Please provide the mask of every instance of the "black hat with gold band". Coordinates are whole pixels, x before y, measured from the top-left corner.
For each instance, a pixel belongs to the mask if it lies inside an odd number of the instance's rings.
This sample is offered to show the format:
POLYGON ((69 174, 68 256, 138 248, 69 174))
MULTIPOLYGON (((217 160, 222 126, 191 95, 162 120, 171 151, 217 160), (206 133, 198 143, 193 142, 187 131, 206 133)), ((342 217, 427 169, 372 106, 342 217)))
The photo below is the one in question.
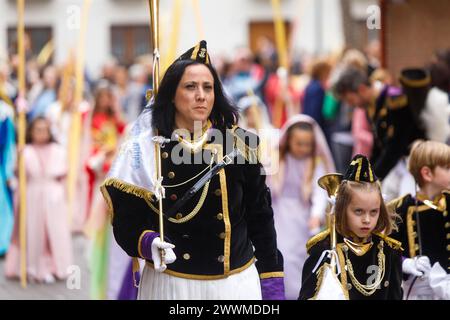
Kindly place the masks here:
POLYGON ((418 126, 421 126, 421 122, 419 119, 422 110, 424 109, 427 96, 431 86, 431 77, 428 71, 422 68, 407 68, 402 70, 399 78, 403 91, 407 98, 407 103, 410 107, 413 112, 413 114, 418 126))
POLYGON ((359 182, 365 182, 372 183, 377 181, 378 179, 373 171, 369 160, 363 155, 359 154, 354 156, 344 176, 343 175, 343 180, 359 182))
POLYGON ((418 88, 428 87, 430 85, 431 81, 431 77, 429 73, 424 69, 418 68, 406 68, 401 71, 401 74, 399 80, 403 87, 418 88))
POLYGON ((378 181, 377 177, 373 171, 369 160, 363 155, 359 154, 354 156, 345 174, 344 175, 336 173, 326 175, 322 177, 317 181, 320 187, 326 190, 329 196, 336 196, 340 183, 345 180, 348 181, 361 182, 372 183, 378 181))
POLYGON ((210 59, 209 55, 207 51, 207 44, 205 40, 201 40, 196 46, 191 48, 181 55, 177 60, 192 60, 208 65, 210 64, 210 59))

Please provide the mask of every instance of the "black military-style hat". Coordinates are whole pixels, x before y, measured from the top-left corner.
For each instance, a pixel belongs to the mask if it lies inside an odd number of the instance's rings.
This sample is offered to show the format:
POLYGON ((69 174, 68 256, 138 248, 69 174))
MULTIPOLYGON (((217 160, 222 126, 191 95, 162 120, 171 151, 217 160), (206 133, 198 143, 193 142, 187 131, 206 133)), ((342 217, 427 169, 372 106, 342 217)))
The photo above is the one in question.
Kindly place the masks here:
POLYGON ((359 154, 354 156, 345 174, 344 175, 336 173, 328 174, 321 177, 318 181, 319 186, 325 190, 326 190, 329 196, 336 196, 339 186, 343 180, 348 181, 363 182, 372 183, 378 181, 377 177, 373 171, 369 160, 363 155, 359 154))
POLYGON ((429 73, 424 69, 418 68, 407 68, 402 70, 400 76, 399 80, 403 87, 418 88, 425 88, 429 86, 431 82, 431 78, 429 73))
POLYGON ((205 40, 201 40, 196 46, 191 48, 181 55, 177 60, 194 60, 201 63, 208 65, 210 64, 210 59, 209 55, 207 51, 207 44, 205 40))
POLYGON ((370 162, 365 156, 359 154, 354 156, 344 176, 343 175, 343 180, 353 181, 360 182, 367 182, 372 183, 378 180, 377 176, 375 174, 372 169, 370 162))
POLYGON ((427 96, 429 91, 431 87, 431 77, 428 71, 422 68, 406 68, 401 71, 401 74, 399 78, 403 91, 407 98, 407 102, 411 109, 414 117, 419 126, 421 122, 419 118, 421 113, 425 106, 427 96))

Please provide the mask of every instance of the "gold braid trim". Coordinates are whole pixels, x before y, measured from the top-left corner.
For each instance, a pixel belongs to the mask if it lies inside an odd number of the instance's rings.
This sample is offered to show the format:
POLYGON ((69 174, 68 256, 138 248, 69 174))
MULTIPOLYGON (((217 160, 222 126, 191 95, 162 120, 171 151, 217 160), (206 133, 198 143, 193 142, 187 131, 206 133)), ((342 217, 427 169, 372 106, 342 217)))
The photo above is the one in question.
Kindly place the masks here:
POLYGON ((342 249, 343 244, 341 243, 336 245, 336 251, 338 255, 338 262, 340 265, 341 272, 340 277, 341 281, 340 282, 342 286, 344 293, 345 297, 346 295, 347 300, 350 300, 349 296, 348 287, 347 270, 345 258, 342 249))
POLYGON ((261 153, 260 142, 256 148, 249 147, 236 133, 235 130, 239 127, 235 126, 231 129, 234 137, 235 148, 237 148, 247 161, 253 164, 259 163, 261 158, 261 153))
POLYGON ((143 238, 146 235, 144 234, 151 233, 155 233, 155 231, 151 230, 144 230, 140 236, 138 242, 138 253, 140 258, 145 259, 146 259, 143 255, 141 249, 141 245, 143 238))
MULTIPOLYGON (((252 257, 247 263, 242 266, 238 268, 227 271, 222 274, 210 275, 205 275, 191 274, 174 271, 170 270, 171 269, 166 269, 163 273, 173 276, 186 279, 197 280, 213 280, 224 279, 231 275, 239 273, 244 270, 251 266, 255 261, 255 257, 252 257)), ((154 264, 146 259, 146 266, 151 268, 154 269, 154 264)))
POLYGON ((409 194, 406 195, 402 196, 394 199, 390 201, 386 204, 387 209, 392 212, 397 211, 395 210, 402 206, 404 200, 409 194))
POLYGON ((402 244, 401 242, 387 236, 381 233, 374 233, 374 234, 382 239, 392 248, 396 250, 400 250, 403 251, 402 244))
POLYGON ((388 97, 387 100, 387 105, 389 109, 393 110, 400 109, 407 106, 408 102, 407 97, 404 95, 397 97, 388 97))
POLYGON ((425 78, 421 79, 410 79, 402 75, 399 80, 406 85, 411 87, 418 88, 422 87, 427 86, 429 85, 431 81, 431 78, 428 74, 425 78))
POLYGON ((106 203, 107 203, 107 206, 108 214, 112 215, 111 216, 111 221, 112 221, 114 214, 113 206, 111 198, 105 186, 103 184, 101 187, 100 185, 100 190, 103 196, 106 203))
MULTIPOLYGON (((329 268, 332 269, 331 265, 327 263, 324 263, 316 272, 316 276, 317 280, 316 285, 314 296, 307 300, 317 300, 317 294, 318 296, 323 280, 325 271, 325 268, 329 268)), ((348 291, 345 285, 345 289, 335 272, 332 272, 332 276, 339 282, 343 290, 344 296, 345 296, 347 300, 349 300, 348 291)))
POLYGON ((107 186, 112 186, 117 189, 126 193, 131 194, 146 200, 150 200, 153 196, 152 192, 144 188, 133 185, 118 179, 113 178, 109 178, 104 181, 104 182, 101 187, 102 188, 106 187, 107 186))
POLYGON ((117 189, 126 193, 134 195, 145 200, 150 207, 152 201, 153 193, 149 191, 144 188, 136 186, 114 178, 107 178, 100 187, 100 190, 106 202, 108 207, 108 211, 111 216, 111 222, 114 217, 114 209, 112 201, 108 191, 106 187, 111 186, 117 189))
POLYGON ((264 273, 261 273, 260 275, 260 279, 277 278, 283 278, 284 276, 284 272, 268 272, 264 273))
POLYGON ((317 280, 316 285, 314 296, 307 300, 316 300, 323 280, 324 274, 324 268, 330 264, 326 263, 325 262, 316 272, 316 276, 317 280))
POLYGON ((326 238, 330 233, 330 229, 329 228, 325 230, 312 237, 307 241, 306 245, 307 253, 310 249, 310 248, 317 244, 319 242, 326 238))

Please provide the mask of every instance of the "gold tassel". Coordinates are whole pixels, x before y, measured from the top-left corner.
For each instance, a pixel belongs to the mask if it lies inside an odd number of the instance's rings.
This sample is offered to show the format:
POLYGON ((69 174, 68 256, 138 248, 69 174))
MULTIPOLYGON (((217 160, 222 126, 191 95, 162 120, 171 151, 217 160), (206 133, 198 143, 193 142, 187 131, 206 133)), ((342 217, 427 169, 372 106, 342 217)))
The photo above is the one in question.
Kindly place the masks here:
POLYGON ((139 286, 139 282, 138 284, 135 277, 135 273, 140 272, 140 267, 138 258, 134 257, 132 259, 132 265, 133 283, 136 288, 140 287, 139 286))
POLYGON ((117 189, 126 193, 134 195, 143 199, 149 200, 153 197, 153 193, 143 188, 127 183, 117 179, 111 178, 105 180, 101 187, 111 186, 117 189))
POLYGON ((261 151, 259 146, 255 148, 252 148, 245 144, 245 142, 239 137, 235 134, 235 147, 239 150, 246 160, 252 164, 256 164, 256 163, 260 162, 261 155, 261 151))

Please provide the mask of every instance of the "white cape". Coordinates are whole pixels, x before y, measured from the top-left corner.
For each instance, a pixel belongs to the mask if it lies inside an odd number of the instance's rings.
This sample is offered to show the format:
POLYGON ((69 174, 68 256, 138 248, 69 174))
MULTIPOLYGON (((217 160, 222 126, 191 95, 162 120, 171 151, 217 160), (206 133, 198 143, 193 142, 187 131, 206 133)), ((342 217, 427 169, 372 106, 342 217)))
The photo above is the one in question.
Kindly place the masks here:
POLYGON ((107 175, 107 179, 114 179, 143 188, 155 194, 156 171, 155 168, 155 144, 152 140, 153 136, 153 130, 151 126, 151 108, 146 108, 136 120, 132 126, 127 136, 122 144, 110 170, 107 175))

